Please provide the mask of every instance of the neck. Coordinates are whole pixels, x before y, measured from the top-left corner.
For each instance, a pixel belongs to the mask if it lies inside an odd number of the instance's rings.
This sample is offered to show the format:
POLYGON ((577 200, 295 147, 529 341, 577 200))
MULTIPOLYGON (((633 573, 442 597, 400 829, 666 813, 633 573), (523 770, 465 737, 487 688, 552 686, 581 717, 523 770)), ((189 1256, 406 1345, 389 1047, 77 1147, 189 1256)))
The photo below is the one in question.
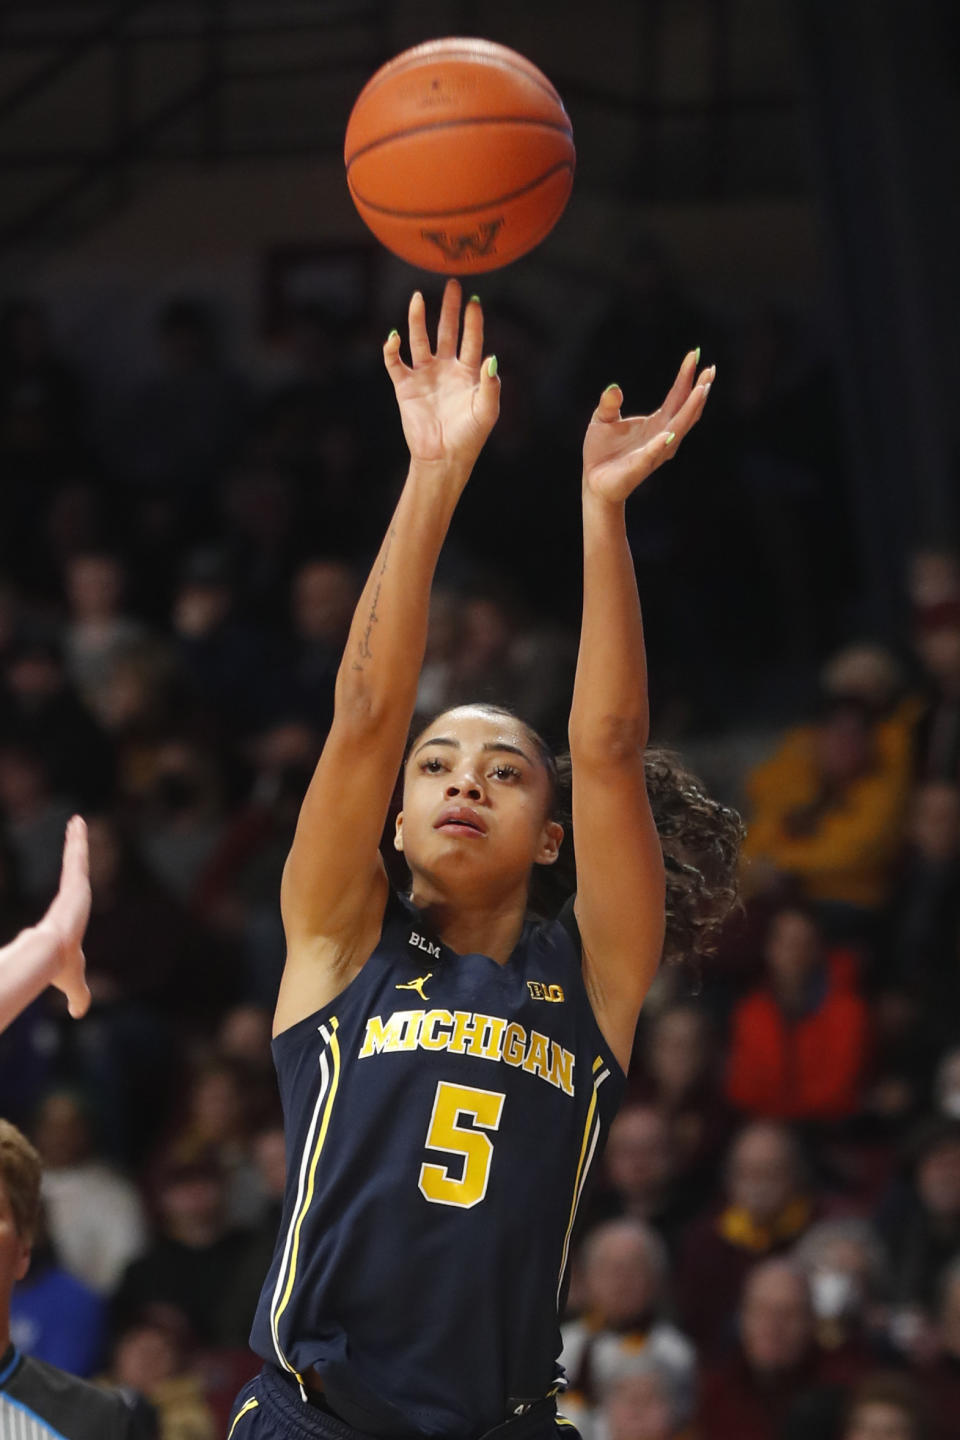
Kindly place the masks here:
POLYGON ((445 945, 459 954, 478 953, 487 955, 501 965, 506 964, 521 936, 526 915, 528 898, 526 884, 496 899, 485 896, 463 900, 460 896, 454 901, 423 876, 414 880, 412 898, 415 906, 424 913, 434 932, 445 945))

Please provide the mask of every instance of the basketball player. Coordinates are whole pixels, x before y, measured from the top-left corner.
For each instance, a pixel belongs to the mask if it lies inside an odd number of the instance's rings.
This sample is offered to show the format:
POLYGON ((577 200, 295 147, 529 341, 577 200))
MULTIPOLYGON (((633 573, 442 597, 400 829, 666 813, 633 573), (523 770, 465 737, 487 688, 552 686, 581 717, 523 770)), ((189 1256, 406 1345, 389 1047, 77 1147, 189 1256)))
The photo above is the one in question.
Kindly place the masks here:
MULTIPOLYGON (((449 281, 432 351, 419 292, 409 307, 410 366, 402 361, 397 331, 384 346, 411 458, 408 477, 353 619, 337 682, 334 720, 302 808, 280 893, 288 950, 276 1011, 274 1048, 287 1130, 288 1185, 280 1233, 252 1331, 264 1370, 238 1397, 229 1433, 233 1440, 291 1437, 537 1437, 555 1432, 560 1308, 578 1205, 622 1092, 640 1007, 665 946, 665 865, 645 779, 647 700, 641 616, 624 521, 625 498, 670 454, 701 414, 712 378, 689 354, 662 409, 648 419, 621 419, 618 387, 604 392, 585 439, 583 483, 585 574, 582 639, 569 729, 577 894, 555 922, 527 918, 532 873, 557 861, 564 833, 557 817, 557 766, 541 739, 512 713, 468 704, 442 714, 413 741, 403 772, 403 805, 394 836, 412 875, 409 895, 392 894, 378 848, 414 708, 433 573, 450 519, 499 410, 496 359, 483 360, 482 307, 467 303, 459 348, 460 288, 449 281)), ((660 760, 651 771, 672 831, 670 902, 684 945, 729 899, 739 823, 660 760), (720 860, 713 889, 697 866, 704 843, 720 860)), ((488 525, 511 525, 499 503, 488 525)))
POLYGON ((82 944, 91 906, 87 833, 84 821, 75 815, 67 826, 60 883, 57 895, 38 925, 24 929, 12 942, 0 949, 0 1032, 51 983, 66 994, 70 1016, 80 1019, 90 1006, 90 993, 86 983, 82 944))

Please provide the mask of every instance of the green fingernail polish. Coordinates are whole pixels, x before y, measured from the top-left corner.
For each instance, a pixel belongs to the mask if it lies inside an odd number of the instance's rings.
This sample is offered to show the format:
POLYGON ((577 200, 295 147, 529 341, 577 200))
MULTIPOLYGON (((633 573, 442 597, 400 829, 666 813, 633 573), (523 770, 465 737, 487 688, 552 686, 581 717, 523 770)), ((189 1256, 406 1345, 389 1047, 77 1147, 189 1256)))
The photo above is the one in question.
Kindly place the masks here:
POLYGON ((605 394, 612 390, 619 390, 620 388, 617 382, 613 382, 605 387, 604 394, 605 394))
POLYGON ((496 376, 498 372, 498 363, 496 355, 490 357, 487 366, 487 370, 488 374, 491 378, 496 376))
POLYGON ((675 432, 669 432, 665 438, 665 444, 670 445, 675 441, 676 437, 675 432))
POLYGON ((701 355, 701 347, 697 346, 694 353, 695 357, 695 365, 699 366, 701 355))
POLYGON ((469 303, 480 303, 480 298, 478 294, 474 294, 469 297, 469 303))
POLYGON ((390 340, 394 337, 399 335, 399 331, 395 328, 389 332, 387 339, 390 340))

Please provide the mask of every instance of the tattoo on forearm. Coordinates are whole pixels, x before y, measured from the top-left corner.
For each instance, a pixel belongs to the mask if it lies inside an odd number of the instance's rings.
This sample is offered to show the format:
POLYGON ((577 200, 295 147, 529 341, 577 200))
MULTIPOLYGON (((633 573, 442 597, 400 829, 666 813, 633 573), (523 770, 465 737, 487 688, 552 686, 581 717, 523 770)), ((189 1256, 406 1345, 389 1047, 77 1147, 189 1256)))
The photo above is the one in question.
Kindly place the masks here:
POLYGON ((358 659, 353 662, 352 669, 362 671, 364 667, 362 662, 373 658, 370 642, 373 628, 379 621, 377 610, 383 577, 385 573, 395 533, 395 526, 391 525, 385 540, 382 559, 376 578, 376 582, 365 628, 357 648, 358 659))

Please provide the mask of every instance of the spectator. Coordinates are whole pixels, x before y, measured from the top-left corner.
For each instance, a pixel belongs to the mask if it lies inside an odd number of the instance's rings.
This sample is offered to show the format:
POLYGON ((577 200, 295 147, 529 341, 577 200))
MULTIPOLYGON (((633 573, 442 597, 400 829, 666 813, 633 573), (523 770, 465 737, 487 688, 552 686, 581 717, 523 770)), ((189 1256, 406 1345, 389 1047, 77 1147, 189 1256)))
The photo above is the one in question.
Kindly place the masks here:
MULTIPOLYGON (((926 1410, 921 1392, 914 1380, 900 1373, 873 1376, 860 1386, 852 1400, 841 1435, 841 1440, 928 1440, 930 1433, 926 1420, 926 1410)), ((957 1434, 951 1420, 946 1420, 948 1428, 942 1431, 944 1437, 957 1434)))
POLYGON ((582 1318, 567 1322, 562 1328, 563 1346, 561 1358, 570 1386, 561 1401, 562 1413, 578 1425, 582 1413, 589 1417, 605 1401, 615 1383, 627 1372, 638 1350, 668 1371, 681 1392, 692 1396, 695 1362, 693 1347, 663 1315, 669 1263, 663 1241, 646 1223, 635 1219, 621 1219, 602 1224, 585 1238, 582 1261, 582 1281, 586 1312, 582 1318))
POLYGON ((689 1227, 681 1253, 677 1282, 678 1311, 683 1328, 709 1356, 728 1340, 731 1317, 736 1313, 744 1278, 758 1260, 785 1252, 799 1239, 813 1219, 814 1211, 796 1142, 788 1128, 769 1122, 756 1122, 744 1128, 731 1144, 726 1167, 726 1202, 718 1211, 696 1220, 689 1227))
POLYGON ((66 1268, 95 1292, 108 1295, 115 1290, 127 1265, 143 1251, 147 1242, 147 1225, 139 1195, 132 1184, 105 1164, 94 1151, 89 1114, 77 1095, 63 1090, 46 1095, 36 1118, 33 1137, 44 1164, 42 1189, 52 1243, 66 1268))
POLYGON ((0 1347, 0 1431, 7 1433, 14 1424, 20 1432, 25 1424, 40 1432, 50 1431, 66 1440, 136 1440, 143 1438, 120 1396, 105 1394, 46 1363, 24 1356, 10 1340, 10 1306, 14 1285, 24 1279, 30 1266, 31 1250, 40 1215, 40 1158, 24 1136, 8 1122, 0 1119, 0 1347))
POLYGON ((676 1375, 652 1358, 644 1355, 634 1357, 630 1366, 614 1384, 603 1406, 597 1431, 608 1440, 694 1440, 694 1432, 685 1425, 693 1409, 693 1395, 679 1387, 676 1375))
POLYGON ((915 646, 929 683, 929 703, 918 727, 916 760, 918 774, 922 780, 939 780, 954 784, 960 783, 960 594, 919 609, 916 616, 915 646))
POLYGON ((877 1234, 867 1221, 852 1216, 819 1222, 807 1231, 794 1250, 793 1259, 806 1276, 810 1287, 815 1323, 815 1340, 821 1350, 832 1354, 847 1352, 866 1361, 870 1352, 883 1359, 889 1349, 886 1333, 889 1284, 888 1263, 877 1234))
POLYGON ((201 1344, 219 1344, 218 1324, 220 1300, 243 1253, 246 1239, 242 1231, 228 1229, 225 1217, 225 1185, 219 1170, 208 1164, 194 1164, 171 1170, 161 1179, 158 1189, 159 1234, 150 1248, 127 1268, 114 1302, 115 1326, 121 1330, 148 1316, 157 1305, 171 1307, 201 1344))
POLYGON ((803 1416, 803 1435, 827 1435, 838 1408, 839 1394, 834 1388, 859 1377, 849 1366, 831 1366, 818 1357, 813 1342, 813 1316, 807 1279, 790 1262, 777 1259, 758 1264, 745 1281, 740 1318, 739 1344, 727 1363, 708 1372, 703 1380, 697 1430, 703 1440, 776 1440, 803 1416))
POLYGON ((224 555, 210 549, 193 553, 186 563, 173 602, 171 618, 176 654, 196 709, 215 735, 226 725, 234 735, 243 735, 261 716, 263 698, 250 678, 265 673, 265 659, 260 635, 238 616, 235 586, 224 555))
POLYGON ((338 559, 319 558, 305 561, 296 572, 291 588, 291 613, 293 632, 290 652, 274 703, 279 717, 296 715, 325 736, 332 719, 334 682, 359 592, 357 577, 351 566, 338 559))
POLYGON ((204 1397, 203 1377, 189 1362, 183 1327, 169 1318, 155 1318, 132 1325, 117 1338, 107 1381, 122 1391, 143 1397, 150 1405, 158 1421, 158 1440, 218 1440, 214 1416, 204 1397))
POLYGON ((822 931, 814 915, 804 908, 791 906, 776 910, 768 927, 765 950, 768 983, 739 1002, 732 1019, 726 1093, 732 1105, 753 1115, 793 1120, 834 1121, 854 1114, 857 1108, 868 1051, 868 1011, 856 988, 856 958, 847 951, 826 949, 822 931))
POLYGON ((159 1165, 161 1171, 195 1165, 209 1164, 220 1171, 225 1183, 225 1217, 228 1225, 249 1228, 262 1219, 269 1205, 250 1153, 249 1102, 243 1070, 226 1059, 217 1058, 198 1069, 189 1082, 183 1119, 163 1151, 159 1165))
POLYGON ((168 738, 157 745, 152 758, 152 778, 144 794, 137 828, 139 849, 146 867, 162 887, 186 907, 190 907, 202 871, 222 838, 224 826, 220 802, 220 786, 215 753, 191 740, 168 738))
POLYGON ((957 1033, 953 1020, 960 995, 957 960, 960 953, 960 886, 956 883, 960 855, 960 784, 929 780, 916 788, 912 800, 906 836, 907 850, 884 925, 881 953, 887 981, 915 998, 927 1010, 927 1031, 935 1041, 957 1033))
POLYGON ((906 802, 910 768, 908 755, 885 754, 869 711, 859 701, 834 701, 815 725, 796 728, 786 735, 775 755, 754 769, 747 781, 751 812, 744 854, 751 860, 767 862, 779 875, 793 878, 805 897, 829 912, 835 931, 859 934, 887 899, 906 802))
POLYGON ((58 872, 58 846, 73 808, 51 794, 49 774, 41 756, 25 745, 7 745, 0 748, 0 806, 6 839, 12 853, 24 894, 35 904, 47 902, 56 889, 58 872))
POLYGON ((712 1193, 720 1160, 730 1137, 734 1118, 722 1095, 717 1039, 705 1009, 693 1002, 681 1002, 669 1006, 640 1031, 637 1060, 629 1081, 629 1093, 638 1100, 656 1106, 667 1119, 674 1159, 675 1183, 681 1209, 688 1214, 702 1202, 703 1195, 712 1193))
POLYGON ((58 796, 72 798, 83 808, 98 807, 109 801, 113 793, 115 761, 108 738, 68 684, 62 662, 60 646, 56 636, 39 628, 24 629, 5 656, 4 684, 0 692, 0 733, 10 742, 26 746, 44 762, 52 791, 58 796))
POLYGON ((670 1245, 683 1218, 676 1213, 673 1205, 676 1164, 668 1120, 661 1110, 651 1104, 634 1104, 625 1105, 612 1122, 604 1158, 604 1177, 607 1187, 595 1198, 592 1219, 597 1220, 614 1216, 632 1217, 653 1225, 670 1245))
POLYGON ((931 1307, 936 1300, 939 1275, 960 1249, 960 1123, 948 1118, 927 1121, 914 1138, 907 1177, 892 1187, 882 1205, 877 1220, 878 1229, 887 1247, 891 1263, 893 1300, 903 1306, 931 1307))
POLYGON ((286 1168, 285 1142, 282 1126, 278 1124, 264 1129, 254 1136, 252 1148, 253 1157, 267 1204, 262 1217, 248 1235, 243 1253, 237 1263, 234 1274, 223 1296, 218 1328, 225 1344, 246 1347, 260 1293, 273 1256, 281 1220, 286 1168))
POLYGON ((957 1418, 960 1414, 960 1257, 956 1257, 947 1267, 942 1276, 937 1321, 935 1350, 918 1369, 918 1377, 929 1400, 931 1414, 937 1421, 933 1431, 937 1440, 954 1440, 957 1432, 957 1418))
POLYGON ((65 584, 69 613, 64 633, 64 652, 67 672, 80 697, 99 721, 104 721, 113 668, 117 660, 141 646, 146 638, 145 627, 120 609, 125 587, 125 570, 117 556, 89 552, 75 555, 66 564, 65 584))

